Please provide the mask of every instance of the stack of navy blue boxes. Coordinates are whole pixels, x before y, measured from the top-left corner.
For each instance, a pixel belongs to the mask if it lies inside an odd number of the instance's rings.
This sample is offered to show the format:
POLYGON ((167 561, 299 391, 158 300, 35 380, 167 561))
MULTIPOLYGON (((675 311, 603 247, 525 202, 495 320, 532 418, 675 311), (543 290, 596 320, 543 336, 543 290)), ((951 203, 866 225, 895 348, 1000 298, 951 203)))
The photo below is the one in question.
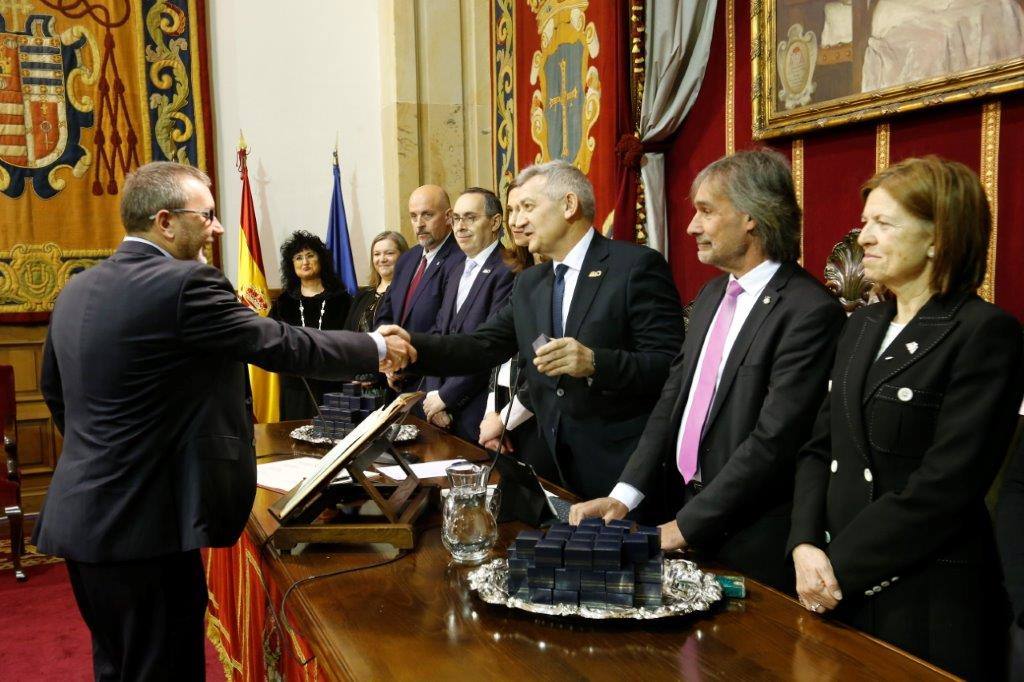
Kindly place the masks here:
POLYGON ((355 382, 347 382, 342 385, 342 393, 327 393, 323 395, 324 404, 319 407, 321 416, 313 417, 313 435, 317 437, 340 439, 345 437, 370 414, 382 406, 384 397, 374 394, 364 393, 362 384, 355 382))
POLYGON ((530 530, 520 532, 513 545, 508 548, 508 590, 510 595, 535 604, 557 605, 562 604, 601 608, 610 606, 655 608, 662 605, 662 579, 663 557, 660 547, 660 532, 657 528, 640 526, 633 532, 631 522, 614 520, 605 524, 602 519, 586 519, 578 527, 563 523, 553 525, 548 531, 530 530))

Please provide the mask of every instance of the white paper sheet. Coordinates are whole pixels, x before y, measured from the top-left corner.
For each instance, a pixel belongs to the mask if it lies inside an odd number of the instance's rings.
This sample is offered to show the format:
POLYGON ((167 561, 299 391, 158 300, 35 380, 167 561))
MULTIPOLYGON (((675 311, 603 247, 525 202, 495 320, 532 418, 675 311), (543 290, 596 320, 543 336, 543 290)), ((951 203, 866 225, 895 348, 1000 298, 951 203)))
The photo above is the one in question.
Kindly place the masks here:
MULTIPOLYGON (((289 491, 301 482, 311 473, 315 471, 320 462, 319 458, 309 457, 300 457, 259 464, 257 466, 257 486, 284 493, 289 491)), ((342 482, 351 480, 347 473, 343 472, 333 481, 342 482)))

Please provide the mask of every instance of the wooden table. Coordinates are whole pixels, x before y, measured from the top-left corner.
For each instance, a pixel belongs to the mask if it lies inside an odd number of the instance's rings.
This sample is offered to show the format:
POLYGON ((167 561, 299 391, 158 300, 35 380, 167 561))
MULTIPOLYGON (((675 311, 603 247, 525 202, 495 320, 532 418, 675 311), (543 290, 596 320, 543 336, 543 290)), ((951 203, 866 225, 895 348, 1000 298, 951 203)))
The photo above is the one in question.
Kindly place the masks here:
MULTIPOLYGON (((710 614, 653 621, 605 622, 554 619, 486 604, 469 591, 466 576, 470 569, 454 565, 441 543, 436 515, 427 522, 414 550, 388 565, 341 574, 299 586, 287 600, 292 626, 307 639, 322 671, 334 679, 382 680, 407 679, 669 679, 706 680, 945 679, 947 674, 886 644, 807 612, 793 599, 748 579, 746 600, 729 600, 710 614)), ((296 581, 313 575, 368 565, 394 554, 390 549, 329 547, 287 557, 264 548, 262 558, 275 585, 283 592, 296 581)), ((469 444, 437 432, 420 422, 421 436, 411 450, 426 459, 481 458, 482 452, 469 444)), ((319 453, 323 451, 292 442, 286 435, 296 423, 256 427, 258 456, 319 453)), ((278 495, 260 488, 248 528, 252 540, 260 547, 277 525, 266 510, 278 495)), ((522 526, 504 524, 498 546, 505 547, 522 526)))

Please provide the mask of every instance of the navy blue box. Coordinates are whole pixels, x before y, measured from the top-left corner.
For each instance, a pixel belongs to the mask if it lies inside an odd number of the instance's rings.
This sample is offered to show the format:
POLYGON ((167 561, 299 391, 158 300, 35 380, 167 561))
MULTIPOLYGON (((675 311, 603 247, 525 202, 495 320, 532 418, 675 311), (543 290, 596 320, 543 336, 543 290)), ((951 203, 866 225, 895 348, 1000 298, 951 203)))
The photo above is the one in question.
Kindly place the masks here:
POLYGON ((660 553, 653 559, 635 566, 636 578, 638 582, 647 583, 656 583, 660 584, 662 580, 663 557, 660 553))
POLYGON ((647 537, 649 544, 649 550, 652 556, 661 551, 661 532, 657 527, 643 526, 638 526, 637 532, 647 537))
POLYGON ((607 604, 611 606, 629 608, 633 606, 634 596, 632 593, 623 593, 607 592, 606 595, 607 604))
POLYGON ((514 540, 513 543, 507 547, 506 553, 507 559, 511 560, 519 558, 516 549, 514 540))
POLYGON ((555 589, 552 593, 552 604, 559 605, 557 604, 578 605, 578 591, 572 590, 563 590, 555 589))
POLYGON ((634 595, 634 602, 637 607, 658 607, 663 604, 662 589, 661 584, 645 583, 637 583, 634 595))
POLYGON ((534 555, 535 547, 538 541, 543 540, 543 532, 538 530, 526 530, 521 532, 516 536, 515 545, 517 555, 521 558, 533 559, 534 555))
POLYGON ((524 582, 515 592, 513 596, 523 601, 530 601, 530 589, 524 582))
POLYGON ((548 528, 549 533, 553 531, 567 531, 571 534, 576 528, 568 523, 560 522, 558 523, 554 523, 548 528))
POLYGON ((357 396, 361 395, 361 385, 354 382, 346 382, 342 384, 342 393, 346 395, 353 395, 357 396))
POLYGON ((361 398, 360 409, 370 412, 375 411, 379 407, 377 398, 373 396, 369 396, 363 395, 361 398))
POLYGON ((530 567, 527 570, 527 582, 530 587, 537 587, 553 589, 554 585, 554 568, 530 567))
POLYGON ((628 532, 632 529, 633 523, 625 519, 614 519, 606 522, 606 527, 613 528, 621 528, 628 532))
POLYGON ((548 605, 552 604, 552 590, 547 588, 540 588, 530 587, 530 595, 529 602, 536 604, 544 604, 548 605))
POLYGON ((520 575, 525 576, 529 565, 526 559, 508 559, 508 565, 509 573, 515 575, 520 575))
POLYGON ((599 540, 594 544, 592 564, 595 569, 609 569, 616 570, 622 568, 622 546, 621 542, 615 541, 605 541, 599 540))
POLYGON ((610 593, 620 593, 633 594, 634 590, 634 573, 630 570, 610 570, 606 572, 606 591, 610 593))
POLYGON ((588 528, 603 528, 605 525, 603 519, 599 518, 587 518, 582 520, 578 527, 579 529, 588 528))
POLYGON ((325 425, 324 419, 318 416, 312 418, 312 424, 315 429, 322 430, 325 425))
POLYGON ((538 541, 535 546, 534 557, 534 562, 537 567, 561 567, 563 564, 563 554, 564 542, 560 540, 544 538, 538 541))
POLYGON ((585 591, 596 592, 603 592, 605 589, 605 571, 589 570, 580 570, 580 588, 581 592, 585 591))
POLYGON ((603 590, 591 591, 583 591, 581 590, 579 594, 579 605, 600 608, 604 608, 608 602, 607 601, 606 594, 603 590))
POLYGON ((340 406, 341 398, 343 394, 335 392, 323 393, 323 400, 325 405, 332 407, 336 407, 340 406))
POLYGON ((597 533, 586 530, 578 530, 571 535, 571 540, 585 542, 592 544, 597 539, 598 535, 597 533))
MULTIPOLYGON (((575 568, 556 568, 554 576, 554 589, 559 590, 568 590, 577 591, 581 588, 580 574, 580 570, 575 568)), ((630 575, 631 580, 633 575, 630 575)))
POLYGON ((589 543, 574 540, 570 540, 564 547, 564 566, 569 567, 587 569, 591 568, 592 564, 592 548, 589 543))
POLYGON ((648 543, 647 537, 639 533, 630 533, 623 538, 623 548, 626 559, 633 564, 643 563, 649 560, 651 555, 648 543))
POLYGON ((567 530, 555 530, 553 529, 548 531, 545 537, 547 539, 551 539, 560 540, 564 542, 569 540, 572 536, 572 532, 567 530))
POLYGON ((522 588, 528 588, 528 584, 525 575, 520 576, 511 573, 507 575, 506 590, 509 595, 514 595, 522 588))

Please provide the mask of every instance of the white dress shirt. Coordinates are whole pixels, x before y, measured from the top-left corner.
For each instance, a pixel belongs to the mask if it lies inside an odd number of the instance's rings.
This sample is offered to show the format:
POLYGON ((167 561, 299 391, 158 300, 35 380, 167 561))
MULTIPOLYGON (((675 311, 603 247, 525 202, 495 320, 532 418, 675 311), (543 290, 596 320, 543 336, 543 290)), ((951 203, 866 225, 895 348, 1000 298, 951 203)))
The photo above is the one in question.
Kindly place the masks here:
MULTIPOLYGON (((533 413, 522 404, 518 396, 514 396, 510 404, 502 409, 499 415, 507 430, 512 430, 532 417, 533 413)), ((502 364, 499 368, 496 385, 509 388, 511 384, 511 359, 502 364)), ((485 415, 496 411, 496 396, 494 392, 488 392, 485 415)))
MULTIPOLYGON (((716 376, 716 390, 733 345, 742 327, 753 308, 762 298, 763 290, 780 267, 780 263, 769 260, 765 260, 738 279, 730 274, 729 281, 737 281, 743 290, 738 296, 734 315, 725 339, 721 361, 716 376)), ((685 407, 679 425, 674 452, 678 453, 682 442, 683 432, 698 383, 697 378, 700 373, 714 324, 721 311, 720 308, 713 318, 703 341, 696 367, 694 379, 691 383, 685 407)), ((626 505, 631 511, 644 499, 643 493, 627 483, 618 482, 609 496, 626 505)), ((699 469, 693 479, 700 482, 701 476, 699 469)))
POLYGON ((429 267, 432 261, 445 243, 452 238, 452 234, 450 231, 441 242, 436 244, 434 248, 428 252, 425 248, 421 257, 426 258, 426 264, 424 271, 429 267))
POLYGON ((564 276, 564 287, 562 303, 562 328, 565 329, 573 295, 584 260, 595 234, 592 226, 568 253, 563 261, 553 261, 553 268, 563 263, 568 268, 564 276))
POLYGON ((496 240, 480 251, 477 255, 472 258, 467 258, 462 275, 459 282, 456 303, 456 313, 460 311, 477 277, 480 273, 485 263, 498 245, 498 240, 496 240))

